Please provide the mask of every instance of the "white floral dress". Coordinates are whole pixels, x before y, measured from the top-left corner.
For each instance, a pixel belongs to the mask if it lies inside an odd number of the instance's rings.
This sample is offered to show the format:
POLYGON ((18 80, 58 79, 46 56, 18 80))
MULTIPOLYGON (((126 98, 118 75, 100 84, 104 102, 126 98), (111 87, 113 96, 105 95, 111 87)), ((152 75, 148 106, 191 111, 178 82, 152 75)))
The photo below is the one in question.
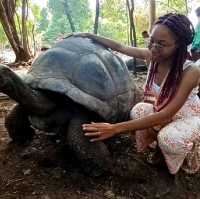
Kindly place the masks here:
MULTIPOLYGON (((153 129, 157 131, 156 136, 155 135, 155 131, 148 129, 136 131, 135 135, 137 148, 140 152, 144 151, 147 146, 145 143, 152 143, 157 138, 157 142, 164 156, 166 163, 171 174, 176 174, 181 167, 187 172, 190 173, 195 173, 200 170, 200 99, 197 95, 198 91, 198 88, 193 89, 193 90, 185 103, 172 119, 170 123, 161 127, 154 127, 153 129)), ((153 105, 149 103, 142 102, 135 105, 132 109, 130 115, 131 119, 137 119, 154 113, 153 105)), ((153 92, 158 94, 159 90, 158 85, 152 87, 153 92)), ((185 65, 184 69, 188 67, 185 65)))

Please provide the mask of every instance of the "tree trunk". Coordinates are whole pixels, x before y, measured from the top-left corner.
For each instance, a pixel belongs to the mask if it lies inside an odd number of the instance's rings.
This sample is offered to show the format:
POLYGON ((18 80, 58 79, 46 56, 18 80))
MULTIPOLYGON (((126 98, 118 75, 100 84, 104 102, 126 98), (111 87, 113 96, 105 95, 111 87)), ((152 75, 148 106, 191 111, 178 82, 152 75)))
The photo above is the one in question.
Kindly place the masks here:
POLYGON ((28 15, 28 1, 26 0, 22 0, 22 43, 23 47, 25 50, 25 51, 29 52, 29 45, 28 36, 27 27, 26 23, 28 15))
POLYGON ((130 28, 130 41, 132 46, 137 46, 136 35, 134 20, 133 13, 134 15, 134 1, 132 0, 129 2, 129 0, 126 0, 128 11, 129 16, 130 28))
POLYGON ((26 61, 28 61, 30 58, 31 57, 29 53, 23 47, 18 36, 14 19, 15 9, 16 4, 15 0, 10 0, 9 2, 6 0, 1 0, 0 3, 0 21, 3 27, 5 33, 15 53, 16 57, 16 58, 15 62, 26 61))
POLYGON ((150 0, 149 3, 149 32, 151 32, 152 27, 155 21, 156 15, 156 5, 155 0, 150 0))
POLYGON ((19 34, 22 35, 21 21, 19 15, 16 13, 17 24, 19 29, 19 34))
POLYGON ((35 26, 33 25, 31 33, 32 33, 33 45, 34 53, 33 51, 34 58, 36 55, 36 51, 37 51, 36 47, 35 34, 34 36, 35 26))
POLYGON ((189 11, 188 10, 188 2, 189 1, 185 0, 186 13, 187 16, 188 14, 189 11))
POLYGON ((66 0, 62 3, 64 3, 65 11, 65 13, 69 22, 71 29, 72 32, 76 32, 75 27, 73 20, 71 16, 70 10, 68 4, 68 0, 66 0))
POLYGON ((99 0, 96 0, 96 13, 95 17, 94 30, 94 34, 97 34, 98 30, 99 14, 100 11, 99 0))
MULTIPOLYGON (((136 47, 137 45, 136 31, 135 29, 134 18, 133 13, 134 15, 134 0, 126 0, 126 2, 128 10, 129 17, 130 27, 130 38, 131 46, 132 46, 136 47)), ((136 74, 136 60, 133 56, 133 67, 132 69, 134 74, 136 74)))

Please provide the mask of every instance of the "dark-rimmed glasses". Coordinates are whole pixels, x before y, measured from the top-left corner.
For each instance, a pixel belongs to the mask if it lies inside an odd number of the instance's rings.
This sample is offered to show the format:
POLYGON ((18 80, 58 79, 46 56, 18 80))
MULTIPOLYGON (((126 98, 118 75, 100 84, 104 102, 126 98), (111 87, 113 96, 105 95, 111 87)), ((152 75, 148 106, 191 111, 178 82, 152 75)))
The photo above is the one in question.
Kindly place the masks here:
POLYGON ((171 47, 176 45, 176 43, 170 44, 166 45, 168 44, 164 44, 157 42, 156 42, 149 40, 148 44, 148 48, 151 49, 153 47, 157 50, 163 50, 165 48, 171 47))

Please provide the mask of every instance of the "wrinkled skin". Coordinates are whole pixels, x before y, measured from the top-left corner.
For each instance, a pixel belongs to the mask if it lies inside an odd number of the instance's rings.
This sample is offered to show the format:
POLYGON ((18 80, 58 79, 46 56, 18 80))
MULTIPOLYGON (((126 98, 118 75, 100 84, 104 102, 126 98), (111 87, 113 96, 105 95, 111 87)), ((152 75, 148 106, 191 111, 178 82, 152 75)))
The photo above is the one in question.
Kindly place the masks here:
POLYGON ((88 139, 84 135, 80 125, 86 122, 90 122, 91 118, 94 115, 79 105, 75 105, 75 103, 70 100, 59 101, 59 105, 53 100, 49 100, 48 94, 32 89, 27 85, 13 72, 8 68, 6 66, 0 65, 0 76, 1 82, 0 87, 0 91, 8 95, 18 103, 10 112, 5 120, 5 125, 12 140, 17 143, 22 144, 28 141, 31 141, 34 135, 34 130, 30 125, 34 123, 35 127, 43 128, 41 130, 52 132, 52 131, 58 134, 63 144, 68 144, 73 151, 75 156, 80 160, 82 169, 89 174, 94 176, 102 174, 102 168, 108 169, 111 167, 111 161, 110 154, 104 143, 100 142, 91 144, 88 139), (106 168, 105 165, 109 166, 106 168))
POLYGON ((26 75, 22 79, 6 66, 0 64, 0 92, 5 93, 18 103, 8 115, 5 121, 5 125, 12 140, 18 144, 22 144, 31 141, 35 134, 35 128, 47 132, 54 133, 60 140, 63 145, 67 145, 79 162, 83 170, 89 174, 95 176, 99 175, 106 171, 111 170, 113 165, 111 155, 106 145, 102 142, 91 143, 87 137, 85 137, 82 128, 82 123, 98 122, 102 121, 109 122, 115 122, 127 120, 129 116, 129 112, 135 101, 135 86, 129 73, 126 66, 120 58, 116 56, 109 50, 99 44, 94 43, 89 39, 69 37, 56 44, 36 59, 33 63, 31 68, 26 75))

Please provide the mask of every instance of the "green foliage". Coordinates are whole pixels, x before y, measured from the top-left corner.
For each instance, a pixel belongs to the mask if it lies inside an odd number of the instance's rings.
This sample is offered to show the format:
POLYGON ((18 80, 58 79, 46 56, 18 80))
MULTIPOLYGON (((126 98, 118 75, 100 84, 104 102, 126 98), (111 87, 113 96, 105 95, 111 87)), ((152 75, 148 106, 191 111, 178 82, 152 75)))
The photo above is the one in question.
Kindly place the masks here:
POLYGON ((53 43, 57 38, 67 33, 67 32, 64 31, 69 30, 69 27, 67 23, 66 22, 66 17, 64 16, 60 18, 55 19, 57 18, 52 18, 52 20, 49 26, 48 27, 47 31, 45 33, 44 38, 45 42, 49 43, 53 43))
POLYGON ((161 1, 157 4, 157 8, 159 15, 160 15, 171 12, 178 12, 183 14, 187 14, 189 13, 186 13, 191 11, 191 7, 186 8, 188 7, 187 6, 185 2, 187 1, 185 0, 170 0, 166 1, 161 1))
POLYGON ((7 39, 2 26, 0 23, 0 42, 1 44, 5 44, 7 41, 7 39))
POLYGON ((140 5, 137 5, 137 6, 134 11, 134 19, 136 31, 137 45, 139 47, 144 47, 144 40, 141 33, 144 31, 148 31, 149 21, 149 10, 148 6, 144 6, 144 7, 140 5))
MULTIPOLYGON (((33 4, 33 6, 31 3, 30 7, 32 14, 35 20, 35 21, 39 21, 42 17, 44 15, 41 14, 44 9, 45 11, 45 8, 41 10, 41 8, 37 5, 33 4)), ((47 15, 47 12, 46 13, 47 15)))
POLYGON ((105 0, 101 7, 100 14, 101 17, 99 23, 99 34, 104 36, 112 38, 120 42, 128 44, 128 19, 126 7, 126 1, 124 0, 105 0))
MULTIPOLYGON (((101 17, 100 21, 99 34, 100 34, 104 36, 112 38, 122 43, 130 45, 129 36, 129 21, 128 14, 126 6, 126 0, 104 0, 103 4, 101 8, 101 17)), ((137 45, 143 47, 144 45, 144 41, 141 34, 142 31, 147 30, 148 32, 148 8, 146 8, 140 6, 138 4, 136 8, 135 6, 134 15, 134 20, 136 31, 137 41, 137 45)))
MULTIPOLYGON (((89 5, 89 0, 48 0, 47 7, 42 9, 37 5, 34 4, 29 1, 29 17, 27 21, 28 31, 29 37, 32 38, 32 29, 35 25, 35 36, 39 41, 41 34, 44 43, 53 44, 58 38, 71 33, 71 29, 69 21, 66 14, 66 8, 65 4, 67 1, 69 10, 76 32, 92 32, 94 23, 95 11, 90 10, 89 5)), ((125 44, 129 44, 129 23, 128 14, 126 6, 126 0, 100 0, 100 14, 99 23, 98 34, 101 35, 112 38, 120 42, 125 44)), ((134 20, 136 29, 137 40, 138 46, 143 46, 144 42, 140 32, 147 30, 148 32, 149 14, 149 6, 148 8, 149 0, 135 0, 134 20)), ((177 11, 186 14, 188 8, 189 12, 190 12, 193 0, 187 0, 189 7, 187 8, 184 0, 160 0, 156 2, 156 15, 157 17, 168 12, 177 11)), ((19 25, 17 25, 17 30, 20 35, 21 17, 21 0, 18 0, 16 10, 19 17, 19 25)), ((0 24, 0 43, 6 43, 6 37, 2 28, 0 24)), ((16 24, 17 24, 17 19, 15 16, 16 24)), ((200 0, 196 0, 200 3, 200 0)))
POLYGON ((38 23, 37 30, 40 32, 46 31, 48 27, 49 21, 48 16, 48 12, 47 8, 43 8, 40 13, 40 16, 38 21, 40 21, 38 23))
POLYGON ((66 13, 66 8, 65 3, 67 2, 68 3, 69 11, 75 27, 76 32, 83 32, 90 31, 92 27, 92 14, 89 8, 88 0, 75 0, 77 1, 71 0, 49 0, 48 3, 48 8, 51 15, 51 20, 49 24, 47 29, 44 34, 44 40, 50 42, 48 43, 52 43, 59 37, 71 33, 70 23, 69 22, 66 13))

